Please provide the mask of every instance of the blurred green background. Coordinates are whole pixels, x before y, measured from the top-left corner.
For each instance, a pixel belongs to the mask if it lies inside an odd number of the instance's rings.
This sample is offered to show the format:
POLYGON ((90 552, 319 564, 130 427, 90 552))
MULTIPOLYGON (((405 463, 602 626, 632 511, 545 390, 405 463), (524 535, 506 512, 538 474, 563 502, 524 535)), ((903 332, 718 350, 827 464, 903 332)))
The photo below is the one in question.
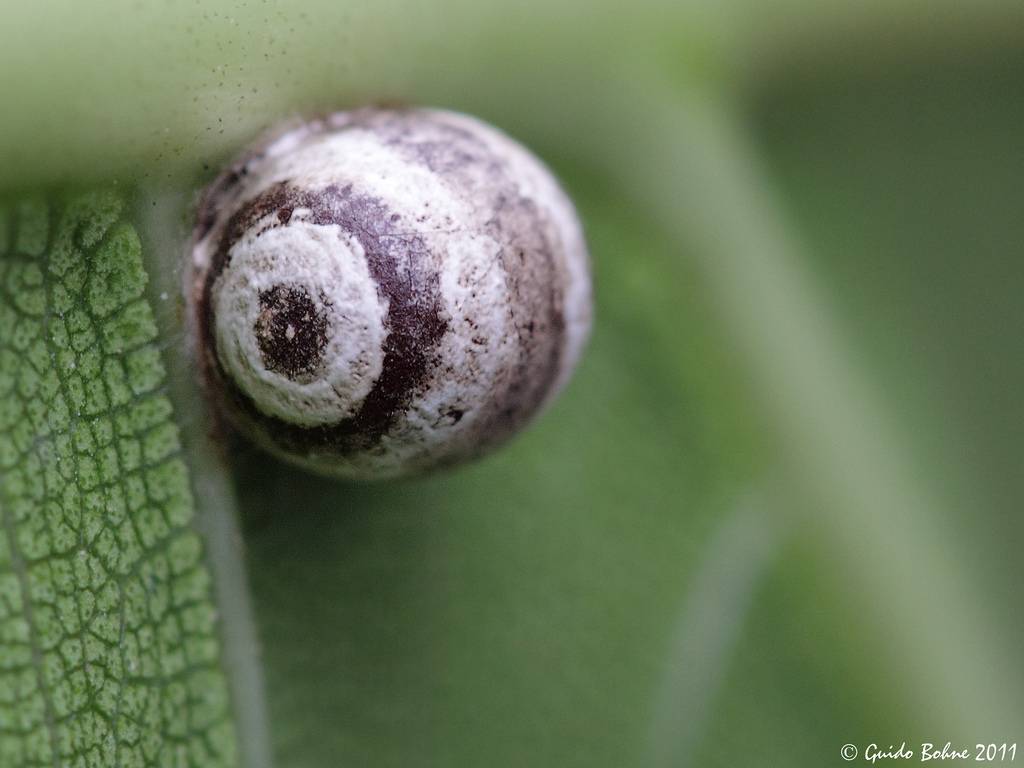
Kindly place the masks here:
MULTIPOLYGON (((598 306, 592 345, 572 385, 546 415, 503 452, 461 470, 397 484, 353 485, 311 478, 238 444, 227 472, 236 503, 199 496, 201 516, 238 515, 264 684, 268 732, 240 738, 268 744, 279 766, 840 766, 842 745, 945 743, 1014 742, 1024 737, 1024 564, 1023 308, 1024 12, 1013 3, 788 2, 509 6, 451 3, 97 3, 88 10, 57 2, 7 8, 0 63, 0 183, 11 189, 104 183, 133 187, 155 284, 176 286, 194 192, 264 127, 287 117, 386 99, 474 111, 526 142, 556 169, 579 206, 592 250, 598 306)), ((179 419, 193 441, 202 440, 202 403, 178 394, 179 419)), ((184 337, 180 315, 162 318, 172 368, 184 337)), ((192 372, 181 363, 171 372, 186 393, 192 372)))

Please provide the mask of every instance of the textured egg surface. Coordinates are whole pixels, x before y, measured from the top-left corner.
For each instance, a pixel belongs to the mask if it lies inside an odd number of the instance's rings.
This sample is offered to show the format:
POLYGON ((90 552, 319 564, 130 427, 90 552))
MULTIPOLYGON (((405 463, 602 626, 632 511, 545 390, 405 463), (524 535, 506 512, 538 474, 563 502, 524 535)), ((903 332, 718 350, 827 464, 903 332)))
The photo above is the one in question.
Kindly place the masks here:
POLYGON ((291 129, 250 152, 209 187, 201 204, 187 290, 195 311, 199 357, 212 395, 229 421, 264 448, 316 471, 357 478, 395 476, 476 456, 510 436, 566 383, 589 333, 591 310, 589 267, 585 243, 572 205, 548 170, 518 143, 474 118, 439 110, 365 110, 337 114, 291 129))

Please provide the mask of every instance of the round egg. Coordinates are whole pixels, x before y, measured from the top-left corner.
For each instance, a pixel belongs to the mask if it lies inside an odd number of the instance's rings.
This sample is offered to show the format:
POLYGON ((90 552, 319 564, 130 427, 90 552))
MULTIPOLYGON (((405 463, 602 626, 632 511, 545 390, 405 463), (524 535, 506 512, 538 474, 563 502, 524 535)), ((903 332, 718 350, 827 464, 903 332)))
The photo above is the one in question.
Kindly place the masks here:
POLYGON ((196 328, 198 359, 217 409, 242 433, 276 455, 317 472, 351 478, 395 477, 479 456, 514 434, 563 387, 577 364, 591 325, 591 285, 587 250, 574 208, 551 173, 536 157, 506 135, 474 118, 446 111, 363 109, 298 124, 251 150, 207 189, 200 205, 186 288, 196 328))

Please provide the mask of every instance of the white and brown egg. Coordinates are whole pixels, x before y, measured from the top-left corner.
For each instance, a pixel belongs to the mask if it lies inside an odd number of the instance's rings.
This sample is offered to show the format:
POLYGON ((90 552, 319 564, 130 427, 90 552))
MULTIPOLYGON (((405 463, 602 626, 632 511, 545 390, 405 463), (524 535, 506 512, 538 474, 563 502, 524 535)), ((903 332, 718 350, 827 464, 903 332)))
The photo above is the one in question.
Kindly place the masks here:
POLYGON ((250 153, 211 186, 201 203, 187 290, 194 308, 201 361, 212 393, 230 422, 272 453, 318 472, 356 478, 392 477, 477 456, 515 432, 565 384, 581 353, 591 322, 590 276, 585 244, 573 206, 541 162, 512 139, 475 119, 446 111, 365 109, 302 124, 250 153))

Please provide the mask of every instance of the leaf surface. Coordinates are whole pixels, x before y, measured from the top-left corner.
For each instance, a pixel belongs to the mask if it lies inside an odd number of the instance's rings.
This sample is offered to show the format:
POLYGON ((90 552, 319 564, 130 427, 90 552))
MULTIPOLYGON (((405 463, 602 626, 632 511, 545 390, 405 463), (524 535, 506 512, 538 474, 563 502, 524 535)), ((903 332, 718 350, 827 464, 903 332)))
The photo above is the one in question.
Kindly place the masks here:
POLYGON ((207 569, 199 536, 191 528, 194 505, 171 405, 163 390, 165 376, 153 313, 143 293, 147 282, 138 234, 126 217, 123 197, 101 191, 72 197, 20 196, 0 211, 0 766, 233 766, 234 734, 207 569))

